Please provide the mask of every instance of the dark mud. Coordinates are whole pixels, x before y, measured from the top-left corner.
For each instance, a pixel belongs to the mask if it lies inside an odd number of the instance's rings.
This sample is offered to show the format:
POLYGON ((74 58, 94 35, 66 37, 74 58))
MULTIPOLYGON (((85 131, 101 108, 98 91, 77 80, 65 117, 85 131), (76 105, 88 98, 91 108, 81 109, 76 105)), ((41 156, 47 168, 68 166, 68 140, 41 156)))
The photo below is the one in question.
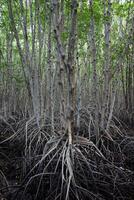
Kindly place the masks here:
MULTIPOLYGON (((112 140, 105 134, 101 137, 98 147, 103 156, 81 138, 81 141, 77 143, 77 139, 71 150, 76 155, 72 158, 69 154, 70 157, 65 158, 64 153, 68 151, 68 147, 66 145, 66 138, 60 141, 57 139, 59 143, 53 152, 49 154, 49 156, 43 160, 39 166, 35 167, 35 165, 41 160, 44 151, 44 147, 47 141, 43 138, 43 134, 45 134, 46 130, 42 130, 41 141, 37 142, 36 137, 33 143, 28 143, 31 153, 26 156, 25 151, 25 133, 26 119, 19 122, 10 119, 7 124, 1 120, 0 127, 0 200, 63 200, 67 199, 74 200, 93 200, 134 200, 134 131, 133 127, 126 127, 119 135, 115 130, 111 130, 112 136, 111 134, 112 140), (72 178, 69 184, 69 174, 71 169, 73 169, 73 174, 75 181, 75 185, 72 178), (71 164, 69 169, 68 159, 72 159, 71 164), (65 176, 63 181, 63 172, 65 176), (77 148, 78 152, 74 152, 77 148), (69 190, 68 190, 68 186, 70 183, 69 190), (67 189, 68 191, 68 198, 67 195, 67 189), (63 166, 63 160, 65 164, 63 166), (46 171, 42 170, 46 169, 46 171)), ((30 133, 37 130, 36 128, 30 127, 30 133)), ((47 147, 49 150, 49 145, 47 147)))

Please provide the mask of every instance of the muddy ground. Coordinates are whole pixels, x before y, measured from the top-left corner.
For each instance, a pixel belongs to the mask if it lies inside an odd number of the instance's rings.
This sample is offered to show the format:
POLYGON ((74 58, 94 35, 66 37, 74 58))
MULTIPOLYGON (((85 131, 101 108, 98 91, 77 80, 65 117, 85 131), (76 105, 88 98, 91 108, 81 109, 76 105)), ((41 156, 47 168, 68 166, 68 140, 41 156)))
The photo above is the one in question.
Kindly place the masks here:
MULTIPOLYGON (((91 165, 92 171, 94 170, 97 172, 93 174, 94 177, 90 176, 92 172, 81 172, 86 175, 80 176, 80 168, 76 166, 75 171, 77 184, 79 184, 86 190, 90 191, 90 198, 84 191, 80 193, 80 199, 70 194, 69 199, 79 199, 84 200, 88 199, 111 200, 134 200, 134 128, 129 126, 130 125, 125 125, 121 132, 116 133, 115 130, 111 138, 114 140, 110 140, 107 136, 102 137, 98 146, 99 149, 103 154, 106 157, 107 161, 102 160, 95 154, 89 150, 88 154, 82 154, 86 155, 93 154, 86 160, 91 160, 93 164, 91 165), (94 169, 93 165, 97 166, 94 169)), ((50 179, 49 175, 42 179, 41 186, 39 190, 39 194, 37 196, 36 190, 38 186, 39 181, 35 179, 32 183, 31 182, 25 191, 25 189, 28 182, 31 177, 39 173, 36 169, 29 173, 31 168, 37 163, 41 156, 43 147, 45 144, 45 139, 44 141, 37 150, 35 154, 31 154, 34 158, 30 161, 26 158, 25 153, 25 139, 22 135, 25 130, 25 120, 20 122, 16 122, 10 119, 8 122, 9 123, 1 121, 0 126, 0 200, 15 200, 19 199, 32 200, 37 199, 42 200, 49 199, 65 199, 64 195, 59 198, 55 196, 60 190, 60 185, 58 177, 60 174, 60 169, 57 169, 57 173, 55 173, 50 179), (52 195, 50 195, 56 186, 58 191, 52 195), (51 180, 54 184, 49 185, 51 180)), ((80 164, 83 165, 83 169, 88 170, 84 164, 80 164)), ((84 147, 81 151, 82 152, 87 148, 88 147, 84 147)), ((52 167, 54 166, 49 166, 49 170, 52 167)), ((58 159, 58 155, 56 159, 54 160, 58 159)))

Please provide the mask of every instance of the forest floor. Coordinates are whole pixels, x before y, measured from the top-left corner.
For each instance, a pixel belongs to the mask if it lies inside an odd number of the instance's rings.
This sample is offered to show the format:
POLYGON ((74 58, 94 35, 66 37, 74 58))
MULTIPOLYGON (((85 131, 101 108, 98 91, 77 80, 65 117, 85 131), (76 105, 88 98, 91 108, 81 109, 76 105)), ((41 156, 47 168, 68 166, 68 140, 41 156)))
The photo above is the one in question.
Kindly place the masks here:
MULTIPOLYGON (((134 128, 127 126, 126 125, 121 134, 114 134, 112 142, 106 137, 102 139, 98 148, 103 154, 107 160, 104 161, 97 157, 97 154, 95 154, 89 158, 85 156, 87 160, 90 160, 92 164, 91 167, 92 171, 95 170, 95 174, 93 171, 93 182, 91 171, 87 173, 86 171, 82 173, 85 173, 85 177, 76 178, 77 184, 80 184, 85 190, 89 190, 90 196, 83 192, 80 193, 80 198, 73 197, 73 195, 67 199, 91 200, 89 199, 100 200, 134 200, 134 128), (91 183, 88 183, 88 180, 90 176, 91 180, 91 183), (95 186, 95 187, 92 186, 92 182, 95 186), (83 181, 85 181, 85 186, 83 182, 83 181)), ((25 130, 24 123, 15 122, 11 119, 7 122, 1 121, 0 126, 0 200, 15 200, 19 199, 28 200, 40 199, 38 200, 53 199, 66 199, 62 197, 59 198, 47 194, 52 193, 53 187, 61 187, 57 186, 58 182, 55 177, 54 180, 47 178, 45 183, 42 183, 42 187, 45 187, 45 194, 43 194, 43 189, 39 190, 40 195, 38 196, 35 191, 40 181, 33 181, 30 185, 27 190, 25 189, 30 178, 39 174, 39 170, 38 173, 34 168, 31 174, 29 172, 38 161, 37 157, 40 156, 42 151, 41 148, 37 150, 35 156, 33 153, 34 161, 29 161, 26 157, 24 152, 25 148, 25 138, 20 136, 25 130), (55 186, 47 186, 51 184, 46 182, 53 181, 55 182, 55 186), (19 127, 23 127, 22 129, 19 127), (49 188, 47 192, 47 188, 49 188)), ((81 163, 82 167, 86 170, 85 164, 81 163)), ((79 167, 76 167, 76 171, 80 171, 79 167)), ((74 172, 80 177, 80 173, 74 172)), ((56 177, 59 176, 57 171, 56 177)), ((81 152, 85 151, 81 149, 81 152)))

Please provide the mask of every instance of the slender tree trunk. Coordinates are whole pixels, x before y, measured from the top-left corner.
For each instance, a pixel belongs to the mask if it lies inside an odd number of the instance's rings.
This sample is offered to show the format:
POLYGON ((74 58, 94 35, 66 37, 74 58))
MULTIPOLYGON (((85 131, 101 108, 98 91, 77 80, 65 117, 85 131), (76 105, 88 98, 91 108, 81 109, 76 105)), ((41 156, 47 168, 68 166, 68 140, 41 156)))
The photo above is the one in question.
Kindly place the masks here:
POLYGON ((76 44, 76 36, 77 18, 77 10, 78 4, 77 0, 72 0, 71 3, 71 23, 69 39, 68 48, 67 66, 67 70, 68 88, 68 100, 67 117, 67 130, 69 137, 69 144, 72 144, 73 140, 74 129, 75 125, 75 120, 74 116, 76 103, 76 90, 75 69, 75 59, 74 59, 76 44))
POLYGON ((99 115, 98 98, 97 99, 98 93, 98 89, 97 84, 98 86, 97 81, 98 83, 97 76, 97 71, 96 67, 97 69, 96 53, 96 48, 95 35, 95 31, 94 18, 93 5, 93 1, 91 0, 89 0, 89 6, 91 14, 90 25, 90 39, 91 55, 91 60, 93 69, 92 86, 92 101, 93 105, 94 121, 94 129, 96 136, 96 143, 98 142, 99 138, 99 126, 98 119, 99 115))
POLYGON ((50 10, 49 19, 49 25, 48 40, 48 112, 49 116, 51 119, 51 132, 54 133, 54 105, 53 90, 53 75, 54 71, 52 61, 51 59, 52 55, 52 43, 51 38, 52 40, 52 33, 51 35, 52 30, 52 26, 51 24, 52 18, 51 20, 52 16, 52 15, 50 10))
POLYGON ((40 13, 39 12, 38 9, 38 5, 35 9, 35 17, 33 21, 32 8, 32 3, 31 1, 29 2, 30 6, 30 13, 32 37, 32 52, 31 54, 30 48, 30 44, 28 36, 27 14, 27 1, 26 4, 26 12, 24 9, 23 0, 19 0, 20 5, 21 17, 22 21, 20 21, 22 27, 24 42, 24 50, 23 52, 22 47, 19 39, 19 35, 15 25, 15 23, 12 8, 12 0, 9 0, 8 2, 9 16, 11 24, 12 31, 14 32, 15 37, 17 45, 21 60, 23 68, 25 78, 29 94, 31 98, 33 106, 34 114, 36 118, 37 124, 39 127, 39 119, 41 114, 41 110, 40 105, 41 105, 40 98, 41 100, 40 93, 40 88, 39 84, 40 82, 39 67, 37 63, 37 57, 35 47, 36 41, 35 43, 36 33, 36 14, 40 13))
POLYGON ((104 89, 103 100, 101 114, 101 126, 102 130, 105 130, 107 122, 108 116, 107 117, 108 111, 108 104, 109 88, 110 66, 110 32, 111 22, 110 24, 111 18, 110 20, 111 14, 111 0, 106 0, 108 1, 103 1, 104 3, 104 18, 105 22, 104 27, 105 37, 105 41, 104 58, 104 89))
POLYGON ((7 81, 7 102, 8 100, 7 105, 7 114, 9 117, 12 113, 13 99, 13 71, 12 56, 12 49, 13 45, 12 47, 13 43, 12 45, 13 41, 13 34, 11 33, 7 33, 7 76, 8 74, 7 81))
POLYGON ((77 134, 78 136, 80 129, 80 116, 81 102, 81 92, 82 94, 81 87, 81 80, 80 67, 79 58, 77 54, 77 113, 76 120, 77 134))

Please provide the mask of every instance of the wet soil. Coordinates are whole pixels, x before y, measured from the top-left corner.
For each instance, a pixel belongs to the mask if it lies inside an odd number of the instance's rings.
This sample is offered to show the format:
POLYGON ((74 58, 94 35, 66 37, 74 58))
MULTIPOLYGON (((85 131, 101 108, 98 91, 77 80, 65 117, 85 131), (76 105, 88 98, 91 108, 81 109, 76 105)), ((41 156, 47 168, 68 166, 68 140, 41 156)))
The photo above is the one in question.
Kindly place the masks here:
MULTIPOLYGON (((134 128, 128 127, 124 129, 126 133, 121 136, 114 134, 114 143, 106 139, 103 140, 103 144, 104 145, 100 144, 100 151, 103 152, 109 161, 112 163, 124 172, 124 178, 119 172, 115 174, 119 177, 112 176, 116 180, 109 180, 109 177, 105 178, 105 182, 101 181, 105 177, 101 177, 96 175, 95 180, 95 184, 97 188, 98 197, 91 197, 91 199, 107 200, 134 200, 134 128), (113 183, 120 177, 121 177, 118 183, 118 187, 113 183), (114 190, 113 187, 117 188, 114 190), (106 152, 105 147, 107 150, 106 152), (118 193, 118 195, 115 194, 118 193)), ((10 122, 10 125, 5 123, 1 122, 0 129, 0 200, 15 200, 19 199, 20 200, 26 184, 24 181, 27 173, 33 165, 33 163, 27 163, 27 172, 25 169, 26 158, 24 154, 25 144, 25 140, 22 136, 20 140, 19 134, 15 137, 9 139, 11 140, 6 139, 12 136, 14 134, 12 130, 17 131, 19 125, 12 122, 10 122), (4 140, 6 140, 3 144, 4 140)), ((28 189, 23 200, 32 200, 36 199, 40 200, 51 199, 49 198, 45 198, 46 194, 43 194, 44 190, 44 186, 46 191, 50 184, 48 180, 53 181, 48 178, 47 180, 44 179, 45 183, 43 183, 40 191, 40 195, 37 199, 34 192, 37 188, 38 182, 36 184, 36 178, 32 185, 28 189)), ((108 173, 109 175, 108 168, 108 164, 106 167, 102 167, 101 174, 106 177, 108 173)), ((92 181, 90 186, 89 184, 89 188, 93 193, 96 189, 93 187, 93 183, 92 181)), ((86 197, 86 191, 81 198, 81 200, 86 200, 86 199, 90 200, 89 197, 86 197)), ((96 166, 102 166, 96 158, 96 166)), ((70 200, 76 198, 70 197, 70 200)), ((56 177, 54 177, 54 181, 56 181, 56 177)), ((57 180, 57 184, 59 184, 58 179, 57 180)), ((83 184, 84 188, 84 183, 80 183, 83 184)))

